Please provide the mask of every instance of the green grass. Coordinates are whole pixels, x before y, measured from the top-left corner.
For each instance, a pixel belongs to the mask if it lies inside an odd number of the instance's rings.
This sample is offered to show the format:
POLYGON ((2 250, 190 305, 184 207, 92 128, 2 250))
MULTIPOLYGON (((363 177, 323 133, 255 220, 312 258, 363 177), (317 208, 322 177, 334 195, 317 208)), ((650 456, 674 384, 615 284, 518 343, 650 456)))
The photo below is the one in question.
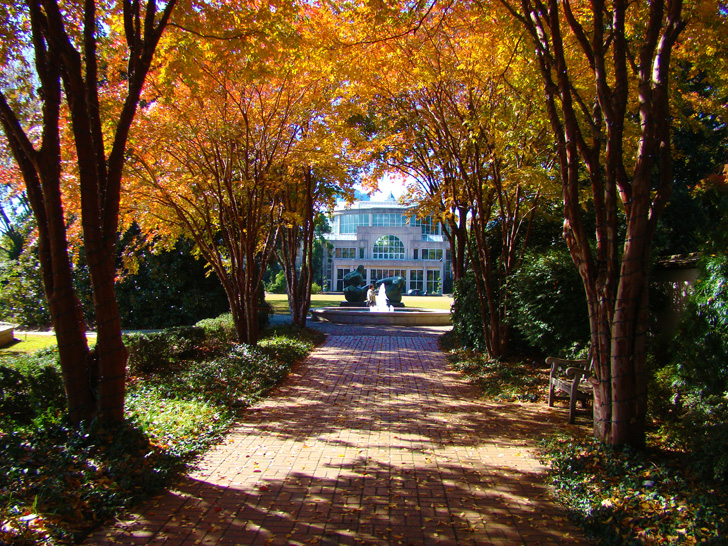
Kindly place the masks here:
MULTIPOLYGON (((25 355, 29 355, 41 350, 55 347, 57 344, 56 336, 52 333, 48 334, 44 333, 23 333, 21 334, 15 333, 14 341, 10 344, 0 348, 0 363, 16 357, 25 355)), ((90 345, 95 344, 95 338, 92 334, 89 338, 90 345)))
MULTIPOLYGON (((440 310, 449 310, 453 299, 449 296, 403 296, 402 301, 407 307, 437 309, 440 310)), ((341 302, 346 300, 342 294, 334 294, 328 293, 312 295, 311 307, 338 307, 341 302)), ((266 293, 266 301, 271 304, 276 314, 285 314, 289 313, 287 294, 272 294, 266 293)))
POLYGON ((14 341, 10 344, 0 348, 0 362, 9 357, 18 356, 24 354, 29 354, 45 348, 51 347, 56 345, 56 339, 55 335, 25 333, 21 334, 15 333, 14 341))
POLYGON ((442 310, 450 310, 453 300, 451 296, 403 296, 402 301, 406 307, 423 308, 442 310))
MULTIPOLYGON (((344 300, 343 295, 337 294, 316 294, 311 296, 311 307, 319 307, 338 306, 340 302, 344 300)), ((265 299, 273 307, 275 314, 287 314, 290 312, 288 304, 287 294, 278 294, 266 293, 265 299)))

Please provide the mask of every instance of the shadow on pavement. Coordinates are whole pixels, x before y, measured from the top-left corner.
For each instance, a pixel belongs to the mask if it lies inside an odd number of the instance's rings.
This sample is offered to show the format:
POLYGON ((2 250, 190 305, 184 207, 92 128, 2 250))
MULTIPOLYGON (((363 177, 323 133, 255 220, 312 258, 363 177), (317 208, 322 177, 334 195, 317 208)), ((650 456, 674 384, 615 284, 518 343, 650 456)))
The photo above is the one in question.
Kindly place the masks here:
POLYGON ((373 544, 434 545, 587 544, 561 510, 553 504, 543 483, 544 470, 530 451, 537 439, 565 421, 562 410, 549 410, 545 404, 488 403, 478 400, 475 391, 455 372, 448 369, 434 335, 363 335, 358 330, 344 335, 332 334, 273 394, 260 404, 246 411, 237 428, 171 491, 141 507, 129 519, 94 534, 87 544, 373 544))

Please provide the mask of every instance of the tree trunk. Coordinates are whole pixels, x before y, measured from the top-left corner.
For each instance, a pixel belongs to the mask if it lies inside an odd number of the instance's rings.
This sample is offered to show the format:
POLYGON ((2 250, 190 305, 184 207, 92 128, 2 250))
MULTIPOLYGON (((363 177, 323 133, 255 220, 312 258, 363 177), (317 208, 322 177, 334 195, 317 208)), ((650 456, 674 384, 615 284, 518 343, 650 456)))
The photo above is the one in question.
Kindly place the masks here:
POLYGON ((93 0, 82 3, 79 20, 69 23, 74 16, 61 9, 56 1, 45 2, 28 2, 26 14, 32 36, 32 46, 43 116, 41 146, 36 150, 0 90, 0 117, 13 154, 21 169, 39 231, 41 268, 56 335, 71 419, 76 422, 97 417, 110 423, 123 420, 126 351, 121 340, 121 325, 113 287, 115 276, 115 242, 117 235, 121 180, 129 131, 135 115, 143 85, 159 40, 177 1, 169 0, 161 13, 157 13, 155 2, 122 2, 129 59, 126 66, 128 87, 118 119, 114 122, 110 140, 106 143, 99 98, 97 5, 93 0), (90 354, 85 337, 85 324, 73 284, 60 182, 61 178, 60 127, 61 81, 72 122, 71 126, 76 152, 84 243, 89 262, 98 333, 95 352, 90 354), (74 26, 75 43, 69 38, 68 25, 74 26))
POLYGON ((115 244, 109 243, 105 252, 100 256, 95 256, 95 252, 89 256, 89 268, 94 298, 97 334, 96 346, 94 356, 98 364, 98 410, 100 419, 107 422, 119 422, 123 421, 124 411, 126 367, 128 352, 122 340, 120 315, 114 289, 115 267, 115 244))
POLYGON ((86 327, 81 306, 74 289, 71 274, 71 265, 67 250, 65 229, 60 229, 59 222, 52 222, 47 231, 49 237, 43 236, 39 238, 39 254, 43 273, 46 296, 49 306, 57 342, 70 420, 76 423, 92 419, 96 414, 96 397, 94 396, 95 362, 90 354, 86 337, 86 327), (47 247, 51 252, 46 252, 47 247))
POLYGON ((633 206, 629 220, 612 324, 611 355, 612 406, 612 426, 610 443, 639 445, 644 443, 644 435, 647 405, 646 350, 648 299, 647 273, 649 265, 649 249, 646 243, 647 217, 642 215, 639 207, 633 206))
POLYGON ((0 92, 0 119, 11 150, 23 176, 30 205, 37 223, 40 261, 44 290, 57 340, 60 362, 70 419, 75 423, 94 418, 96 411, 96 401, 93 390, 94 385, 93 364, 85 335, 86 327, 80 303, 74 289, 60 186, 61 171, 59 130, 58 126, 60 107, 60 84, 59 61, 53 51, 43 52, 36 59, 39 78, 43 85, 43 144, 39 150, 34 149, 24 132, 19 121, 0 92))
POLYGON ((239 305, 231 306, 231 313, 238 343, 248 343, 248 337, 249 333, 247 325, 247 319, 248 315, 239 305))
POLYGON ((308 166, 300 174, 300 178, 292 180, 290 185, 285 187, 281 199, 284 209, 291 217, 283 220, 286 225, 282 228, 277 254, 278 261, 284 270, 288 300, 293 324, 300 327, 305 327, 311 301, 311 291, 313 279, 313 246, 315 235, 315 219, 314 202, 316 198, 316 180, 312 169, 308 166), (296 269, 300 249, 301 260, 300 270, 296 269))
POLYGON ((259 337, 258 313, 259 309, 257 301, 257 293, 253 299, 245 306, 245 337, 240 340, 251 345, 257 345, 259 337))
POLYGON ((471 260, 475 276, 476 286, 480 308, 484 340, 488 356, 496 359, 502 357, 508 341, 501 338, 500 317, 497 298, 493 286, 493 278, 492 261, 488 254, 489 248, 485 239, 486 235, 481 229, 488 219, 481 221, 475 220, 473 230, 473 237, 476 241, 475 248, 470 248, 470 254, 479 258, 471 260))
POLYGON ((254 252, 254 242, 249 240, 246 245, 248 252, 243 259, 244 267, 244 284, 241 296, 242 300, 245 331, 244 336, 240 341, 253 345, 257 345, 259 335, 258 312, 258 300, 259 296, 256 283, 256 269, 258 265, 256 262, 256 255, 254 252))
POLYGON ((619 0, 609 5, 600 0, 591 3, 591 13, 576 17, 569 2, 520 0, 518 10, 507 0, 500 1, 532 37, 544 85, 546 104, 559 157, 564 199, 564 236, 583 281, 589 309, 591 336, 590 354, 595 372, 595 436, 610 443, 643 445, 645 438, 646 391, 645 356, 647 312, 647 277, 650 246, 659 214, 670 194, 672 178, 668 84, 671 50, 685 25, 681 18, 682 0, 654 0, 639 6, 619 0), (590 179, 597 224, 594 256, 590 250, 581 210, 579 166, 583 162, 590 179), (624 149, 628 104, 635 99, 639 102, 638 146, 632 153, 624 149), (592 70, 594 101, 588 116, 584 115, 592 99, 582 95, 571 79, 570 69, 582 79, 584 70, 592 70), (620 265, 617 249, 618 195, 626 212, 627 228, 620 265), (627 172, 625 156, 634 154, 635 164, 631 177, 627 172), (629 67, 636 74, 637 84, 630 95, 629 67), (627 36, 627 26, 643 28, 639 36, 627 36), (573 50, 565 55, 565 36, 573 50), (576 64, 575 52, 582 53, 581 64, 576 64), (607 146, 603 161, 602 142, 607 146), (610 28, 610 36, 605 38, 605 28, 610 28))
POLYGON ((456 282, 465 277, 466 268, 466 253, 468 238, 467 220, 469 211, 464 207, 459 207, 457 216, 453 215, 448 218, 445 234, 448 240, 451 252, 453 281, 456 282))

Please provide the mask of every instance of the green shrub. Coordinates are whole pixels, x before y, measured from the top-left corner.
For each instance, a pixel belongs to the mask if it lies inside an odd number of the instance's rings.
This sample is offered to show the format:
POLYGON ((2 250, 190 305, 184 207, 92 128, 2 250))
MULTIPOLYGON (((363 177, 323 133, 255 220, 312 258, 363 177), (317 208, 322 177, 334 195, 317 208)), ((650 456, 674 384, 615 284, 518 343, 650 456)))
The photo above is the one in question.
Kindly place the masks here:
POLYGON ((157 374, 146 377, 146 384, 160 395, 169 399, 203 402, 224 411, 249 405, 274 386, 287 374, 290 364, 273 359, 259 348, 242 344, 231 346, 226 353, 198 361, 187 361, 172 373, 157 374))
POLYGON ((203 319, 194 325, 201 328, 205 331, 205 335, 208 340, 215 340, 220 343, 225 344, 237 341, 237 336, 231 313, 225 313, 215 318, 203 319))
MULTIPOLYGON (((588 346, 590 332, 587 307, 581 279, 567 251, 563 250, 548 249, 539 253, 533 252, 526 256, 520 269, 511 276, 507 286, 510 296, 510 308, 507 319, 512 328, 510 345, 511 349, 526 353, 536 350, 544 354, 567 357, 579 356, 588 346)), ((474 274, 469 270, 454 286, 452 315, 453 331, 461 347, 480 351, 486 350, 480 306, 474 274)))
POLYGON ((451 316, 454 334, 462 347, 485 352, 486 347, 483 328, 483 324, 478 294, 473 271, 468 271, 465 276, 454 284, 453 301, 451 316))
POLYGON ((668 433, 667 437, 678 442, 679 446, 689 450, 693 466, 707 479, 714 479, 728 482, 728 404, 725 397, 705 397, 688 394, 681 399, 682 413, 679 420, 665 425, 662 431, 668 433))
POLYGON ((12 430, 18 427, 27 426, 34 422, 57 418, 64 412, 66 407, 64 390, 60 367, 58 363, 57 350, 53 348, 40 351, 34 354, 9 360, 5 365, 0 365, 0 423, 5 430, 12 430))
POLYGON ((129 352, 127 366, 129 374, 134 375, 141 373, 148 373, 159 369, 168 363, 168 344, 165 336, 161 333, 133 333, 124 336, 124 342, 129 352))
POLYGON ((283 270, 282 270, 277 273, 275 277, 265 288, 267 292, 275 294, 284 294, 287 292, 285 274, 283 270))
POLYGON ((195 326, 169 328, 159 332, 141 333, 133 333, 125 336, 125 343, 129 352, 128 369, 130 374, 145 373, 161 370, 177 360, 190 356, 205 339, 206 332, 203 328, 195 326))
POLYGON ((47 327, 51 322, 50 311, 45 298, 40 263, 37 257, 37 251, 36 247, 30 247, 21 253, 17 260, 6 260, 0 261, 0 321, 12 322, 26 328, 47 327))
MULTIPOLYGON (((194 325, 205 329, 207 340, 217 342, 223 344, 236 343, 238 339, 231 313, 227 313, 215 318, 201 320, 194 325)), ((270 315, 274 313, 272 306, 268 301, 259 301, 258 320, 258 324, 260 331, 266 328, 270 322, 270 315)))
POLYGON ((154 249, 154 242, 145 238, 134 224, 122 237, 118 246, 120 259, 118 263, 123 273, 115 286, 122 326, 126 329, 153 329, 193 324, 200 319, 217 316, 230 308, 222 285, 216 275, 210 273, 205 261, 194 256, 194 244, 188 239, 179 239, 172 248, 165 250, 154 249))
POLYGON ((526 255, 522 268, 511 278, 509 289, 512 295, 512 310, 508 319, 531 346, 545 354, 566 357, 576 356, 588 345, 590 333, 587 306, 582 281, 567 251, 562 249, 550 249, 542 253, 526 255))
POLYGON ((311 294, 320 294, 322 293, 322 289, 320 285, 318 283, 314 282, 312 284, 311 290, 311 294))
POLYGON ((259 348, 267 355, 288 365, 291 365, 303 359, 309 353, 313 346, 311 341, 304 339, 279 335, 275 335, 262 339, 259 343, 259 348))
POLYGON ((688 301, 677 337, 676 361, 678 373, 685 387, 702 396, 725 395, 728 391, 728 254, 706 255, 702 260, 700 276, 688 301))
POLYGON ((724 480, 728 479, 728 253, 706 254, 701 262, 701 276, 689 298, 672 351, 673 358, 671 364, 657 372, 657 383, 663 385, 671 379, 671 407, 666 408, 669 414, 661 416, 666 419, 664 430, 672 440, 691 452, 694 464, 709 476, 724 480))
POLYGON ((207 400, 219 404, 227 404, 247 406, 256 400, 285 377, 290 365, 272 358, 259 348, 241 344, 233 346, 227 354, 213 360, 197 363, 184 372, 182 380, 195 387, 197 394, 207 400))
POLYGON ((268 343, 275 343, 278 338, 281 338, 284 343, 295 343, 302 342, 308 346, 309 350, 315 346, 324 343, 326 336, 321 331, 309 328, 302 328, 291 323, 287 323, 273 327, 266 332, 266 337, 261 341, 261 345, 268 343))

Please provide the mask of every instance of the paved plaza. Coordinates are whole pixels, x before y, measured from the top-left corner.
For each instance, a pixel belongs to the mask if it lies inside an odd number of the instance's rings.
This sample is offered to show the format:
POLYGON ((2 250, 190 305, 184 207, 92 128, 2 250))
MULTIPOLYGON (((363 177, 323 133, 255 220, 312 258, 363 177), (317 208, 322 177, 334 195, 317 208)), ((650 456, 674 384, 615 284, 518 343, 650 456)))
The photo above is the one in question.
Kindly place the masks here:
POLYGON ((484 402, 459 374, 448 369, 444 355, 438 350, 438 328, 363 329, 320 324, 328 341, 314 351, 268 399, 249 409, 229 435, 169 491, 92 535, 86 544, 127 544, 352 545, 472 545, 568 545, 587 544, 562 510, 554 505, 544 484, 544 471, 532 449, 538 438, 566 419, 564 410, 546 408, 546 403, 516 404, 484 402))

